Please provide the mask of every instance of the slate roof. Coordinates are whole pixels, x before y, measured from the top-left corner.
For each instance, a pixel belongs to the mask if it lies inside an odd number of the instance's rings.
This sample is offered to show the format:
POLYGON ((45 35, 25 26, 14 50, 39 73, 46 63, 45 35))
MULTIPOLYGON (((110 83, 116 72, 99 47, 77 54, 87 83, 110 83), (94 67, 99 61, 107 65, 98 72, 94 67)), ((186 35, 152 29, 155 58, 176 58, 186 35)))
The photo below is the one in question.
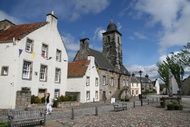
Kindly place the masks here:
MULTIPOLYGON (((141 77, 141 82, 144 83, 151 83, 151 80, 149 78, 145 77, 141 77)), ((140 77, 136 77, 139 81, 140 81, 140 77)))
POLYGON ((12 41, 14 37, 17 41, 17 39, 21 39, 30 33, 43 26, 48 23, 44 22, 37 22, 39 23, 26 24, 18 25, 14 25, 7 28, 3 30, 0 30, 0 42, 5 42, 12 41))
MULTIPOLYGON (((102 53, 97 51, 90 48, 89 47, 90 55, 91 55, 95 57, 95 62, 97 67, 102 69, 110 71, 114 71, 114 68, 108 60, 102 53)), ((128 75, 130 75, 130 74, 126 68, 122 65, 120 68, 120 73, 128 75)))
POLYGON ((140 81, 135 77, 131 77, 131 83, 140 83, 140 81))
POLYGON ((68 78, 75 77, 81 77, 85 75, 87 69, 90 62, 89 60, 79 60, 81 61, 68 62, 68 78))
POLYGON ((111 65, 107 59, 102 53, 97 51, 90 48, 89 47, 90 53, 91 55, 95 57, 95 61, 98 68, 109 70, 112 70, 113 72, 114 69, 112 65, 111 65))

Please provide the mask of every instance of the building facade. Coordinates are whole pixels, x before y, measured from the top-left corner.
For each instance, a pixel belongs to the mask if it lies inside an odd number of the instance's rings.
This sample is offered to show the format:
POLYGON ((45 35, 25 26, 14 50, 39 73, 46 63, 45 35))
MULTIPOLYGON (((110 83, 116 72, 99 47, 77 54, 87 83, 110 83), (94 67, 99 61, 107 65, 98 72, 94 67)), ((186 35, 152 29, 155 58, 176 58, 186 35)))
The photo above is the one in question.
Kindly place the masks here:
POLYGON ((95 61, 95 60, 93 56, 88 56, 88 59, 86 60, 82 60, 70 62, 68 64, 68 77, 67 92, 72 93, 76 93, 77 95, 78 101, 82 103, 89 102, 99 101, 99 76, 96 68, 95 61))
POLYGON ((100 100, 109 100, 113 97, 117 99, 121 99, 123 97, 130 96, 129 83, 130 85, 130 74, 127 69, 126 69, 122 63, 122 36, 117 29, 117 27, 111 19, 111 21, 107 26, 107 30, 103 35, 103 49, 102 53, 93 49, 89 48, 89 40, 90 39, 86 38, 80 40, 80 49, 77 53, 74 59, 74 61, 87 59, 87 56, 94 56, 95 58, 95 64, 96 64, 100 80, 100 90, 99 94, 100 96, 100 100))
POLYGON ((64 95, 65 93, 67 82, 67 76, 68 56, 64 44, 57 27, 57 18, 53 14, 47 14, 46 18, 46 22, 41 22, 29 24, 16 25, 9 23, 1 22, 0 39, 0 70, 1 68, 0 85, 0 108, 13 108, 17 107, 16 103, 17 93, 19 91, 26 88, 30 90, 32 95, 38 96, 40 98, 44 97, 47 92, 51 94, 50 99, 52 102, 52 99, 60 95, 64 95))

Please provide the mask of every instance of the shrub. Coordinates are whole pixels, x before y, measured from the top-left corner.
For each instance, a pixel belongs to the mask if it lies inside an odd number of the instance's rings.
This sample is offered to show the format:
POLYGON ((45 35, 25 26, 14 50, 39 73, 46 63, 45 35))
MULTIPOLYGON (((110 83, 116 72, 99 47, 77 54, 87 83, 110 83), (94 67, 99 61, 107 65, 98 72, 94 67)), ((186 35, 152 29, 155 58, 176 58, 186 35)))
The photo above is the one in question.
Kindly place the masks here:
POLYGON ((45 97, 42 97, 41 99, 41 103, 45 103, 45 97))
POLYGON ((9 127, 10 125, 10 123, 8 122, 2 122, 1 124, 0 122, 0 127, 9 127))
POLYGON ((170 110, 175 110, 175 108, 176 104, 170 103, 168 104, 167 105, 167 109, 170 110))
MULTIPOLYGON (((31 97, 31 104, 36 103, 41 103, 42 101, 40 100, 42 99, 37 96, 33 95, 31 97)), ((44 100, 45 102, 45 97, 44 100)))

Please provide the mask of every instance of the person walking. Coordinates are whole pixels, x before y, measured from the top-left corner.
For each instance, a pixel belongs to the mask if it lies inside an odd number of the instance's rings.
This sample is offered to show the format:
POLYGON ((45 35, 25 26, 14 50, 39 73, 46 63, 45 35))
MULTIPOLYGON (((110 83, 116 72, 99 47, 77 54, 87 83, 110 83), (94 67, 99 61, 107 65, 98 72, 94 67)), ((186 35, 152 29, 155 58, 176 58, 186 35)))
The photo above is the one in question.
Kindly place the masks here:
POLYGON ((52 109, 52 108, 49 102, 50 93, 47 93, 46 104, 47 102, 46 107, 46 114, 47 114, 51 113, 52 109))

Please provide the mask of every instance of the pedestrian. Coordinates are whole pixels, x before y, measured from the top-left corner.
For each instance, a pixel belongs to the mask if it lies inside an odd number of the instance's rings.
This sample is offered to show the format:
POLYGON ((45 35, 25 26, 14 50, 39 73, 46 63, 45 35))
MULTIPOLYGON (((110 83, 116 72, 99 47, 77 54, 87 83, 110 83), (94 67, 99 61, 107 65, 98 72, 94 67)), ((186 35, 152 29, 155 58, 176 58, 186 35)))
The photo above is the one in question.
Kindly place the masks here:
POLYGON ((50 93, 47 93, 46 104, 47 102, 46 107, 46 114, 47 114, 51 113, 52 109, 51 104, 50 106, 49 96, 50 98, 50 93))

